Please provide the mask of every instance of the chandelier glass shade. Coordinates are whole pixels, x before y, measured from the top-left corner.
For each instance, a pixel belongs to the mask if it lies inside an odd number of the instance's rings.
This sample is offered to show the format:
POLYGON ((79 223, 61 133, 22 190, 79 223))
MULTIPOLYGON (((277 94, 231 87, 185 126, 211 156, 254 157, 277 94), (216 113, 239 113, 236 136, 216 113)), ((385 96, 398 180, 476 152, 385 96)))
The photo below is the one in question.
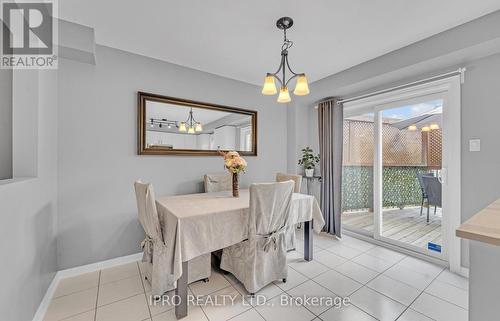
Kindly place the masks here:
POLYGON ((280 103, 287 103, 291 101, 291 98, 287 87, 285 86, 280 88, 280 92, 277 101, 280 103))
POLYGON ((276 80, 278 81, 280 88, 277 101, 280 103, 287 103, 291 101, 291 99, 288 87, 291 80, 296 79, 296 82, 294 91, 294 95, 301 96, 309 94, 308 82, 305 73, 295 73, 291 68, 288 59, 288 50, 293 46, 293 42, 286 37, 286 32, 293 24, 293 19, 288 17, 281 17, 276 23, 277 27, 284 31, 284 41, 281 50, 281 61, 279 67, 275 73, 267 73, 262 90, 262 95, 274 95, 278 93, 276 85, 276 80), (287 80, 287 72, 291 74, 287 80))

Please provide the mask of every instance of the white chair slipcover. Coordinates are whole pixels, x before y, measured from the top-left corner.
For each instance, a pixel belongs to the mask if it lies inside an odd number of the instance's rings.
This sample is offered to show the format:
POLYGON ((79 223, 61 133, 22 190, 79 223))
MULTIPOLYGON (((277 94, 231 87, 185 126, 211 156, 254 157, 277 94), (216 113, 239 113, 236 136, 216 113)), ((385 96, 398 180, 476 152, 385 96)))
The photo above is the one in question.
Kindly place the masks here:
MULTIPOLYGON (((175 288, 176 284, 173 276, 165 272, 170 261, 167 254, 167 246, 164 242, 164 236, 161 227, 157 210, 153 187, 151 184, 143 183, 137 180, 134 185, 136 194, 139 220, 146 234, 146 238, 140 243, 144 253, 142 261, 145 267, 145 277, 151 285, 153 295, 161 295, 175 288)), ((199 280, 209 278, 211 274, 210 253, 196 257, 188 262, 188 282, 190 283, 199 280)))
POLYGON ((214 173, 210 174, 204 174, 204 186, 205 192, 213 192, 228 191, 232 190, 232 176, 228 173, 214 173))
POLYGON ((290 180, 286 182, 253 184, 250 187, 250 204, 248 216, 248 239, 223 250, 221 268, 226 271, 231 272, 245 287, 248 292, 254 293, 275 280, 287 278, 286 248, 285 241, 285 232, 289 224, 289 214, 294 185, 290 180))
MULTIPOLYGON (((301 191, 302 176, 294 174, 276 173, 276 182, 280 182, 292 180, 294 183, 294 193, 300 193, 301 191)), ((288 251, 296 249, 296 225, 291 225, 287 230, 285 236, 286 246, 288 251)))
MULTIPOLYGON (((228 191, 232 190, 232 178, 230 174, 225 172, 221 173, 213 173, 204 175, 204 188, 206 193, 213 192, 228 191)), ((214 265, 218 267, 220 266, 220 262, 222 253, 222 250, 218 250, 211 253, 214 255, 214 265)))

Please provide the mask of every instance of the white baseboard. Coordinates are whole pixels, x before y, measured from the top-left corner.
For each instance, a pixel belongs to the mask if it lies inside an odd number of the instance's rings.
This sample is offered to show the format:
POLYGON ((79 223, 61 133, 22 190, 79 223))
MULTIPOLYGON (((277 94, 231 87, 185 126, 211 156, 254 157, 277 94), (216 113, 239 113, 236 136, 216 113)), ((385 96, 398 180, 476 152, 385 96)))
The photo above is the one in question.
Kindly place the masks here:
POLYGON ((464 267, 462 266, 459 272, 458 271, 459 275, 460 275, 466 278, 469 278, 469 268, 464 267))
POLYGON ((96 271, 103 269, 125 264, 133 262, 142 259, 142 253, 143 252, 139 253, 107 260, 86 265, 80 266, 59 271, 58 274, 60 274, 60 279, 65 278, 83 274, 96 271))
POLYGON ((42 321, 45 315, 56 289, 59 283, 62 279, 87 273, 97 271, 103 269, 125 264, 141 260, 142 256, 142 252, 130 255, 107 260, 90 264, 58 271, 54 277, 45 294, 34 316, 33 321, 42 321))

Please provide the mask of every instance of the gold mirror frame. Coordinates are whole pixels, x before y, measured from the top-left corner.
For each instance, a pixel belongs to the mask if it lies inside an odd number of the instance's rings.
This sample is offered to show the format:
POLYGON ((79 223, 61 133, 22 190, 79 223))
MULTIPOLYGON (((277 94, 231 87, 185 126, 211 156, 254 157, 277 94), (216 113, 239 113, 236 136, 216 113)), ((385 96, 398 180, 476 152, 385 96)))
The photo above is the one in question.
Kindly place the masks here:
POLYGON ((146 148, 146 102, 149 101, 160 102, 177 105, 191 107, 201 108, 242 114, 251 116, 252 130, 252 151, 238 151, 241 155, 248 156, 257 156, 257 111, 238 108, 183 99, 159 95, 143 92, 138 92, 138 155, 177 155, 200 156, 220 156, 217 150, 178 149, 146 148))

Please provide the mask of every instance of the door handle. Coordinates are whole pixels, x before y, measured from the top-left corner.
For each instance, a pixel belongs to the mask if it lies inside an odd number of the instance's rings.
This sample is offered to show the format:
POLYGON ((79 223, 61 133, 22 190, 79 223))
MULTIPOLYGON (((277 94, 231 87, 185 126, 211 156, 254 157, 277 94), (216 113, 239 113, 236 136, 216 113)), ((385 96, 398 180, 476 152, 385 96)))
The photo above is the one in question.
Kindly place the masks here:
POLYGON ((445 167, 443 167, 440 172, 440 175, 438 175, 438 180, 443 184, 447 184, 447 168, 445 167))

